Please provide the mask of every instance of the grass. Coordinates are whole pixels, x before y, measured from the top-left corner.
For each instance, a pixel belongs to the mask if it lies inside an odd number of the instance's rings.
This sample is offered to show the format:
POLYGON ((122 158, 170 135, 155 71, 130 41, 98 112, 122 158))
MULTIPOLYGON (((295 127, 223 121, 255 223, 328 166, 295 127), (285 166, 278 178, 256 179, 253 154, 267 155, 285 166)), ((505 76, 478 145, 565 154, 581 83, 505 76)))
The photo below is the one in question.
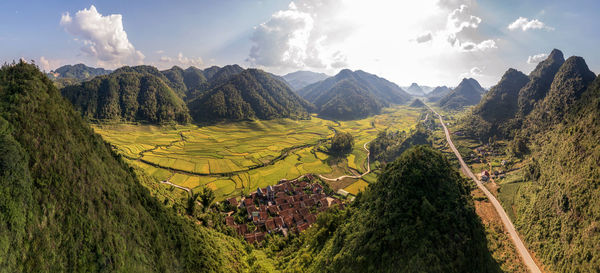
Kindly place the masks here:
MULTIPOLYGON (((417 109, 401 106, 384 109, 383 114, 359 120, 338 122, 321 119, 315 116, 308 120, 293 120, 287 119, 234 122, 202 127, 194 125, 175 125, 162 127, 150 125, 112 124, 94 124, 94 130, 115 147, 118 152, 128 158, 130 163, 139 167, 148 174, 160 180, 170 179, 172 183, 193 189, 206 186, 214 190, 219 200, 253 191, 258 187, 265 187, 276 183, 282 179, 292 179, 306 173, 322 174, 331 177, 347 174, 353 174, 352 169, 365 173, 366 152, 363 147, 365 143, 375 138, 378 132, 386 129, 399 130, 409 130, 415 126, 421 113, 417 109), (332 162, 328 154, 318 151, 313 145, 331 138, 335 132, 330 128, 351 133, 355 139, 355 145, 351 153, 342 161, 332 162), (285 158, 272 162, 288 149, 304 145, 310 146, 290 150, 285 158), (178 170, 175 175, 170 169, 178 170)), ((348 188, 355 192, 363 188, 369 182, 376 180, 376 176, 371 174, 362 180, 355 181, 348 188)))

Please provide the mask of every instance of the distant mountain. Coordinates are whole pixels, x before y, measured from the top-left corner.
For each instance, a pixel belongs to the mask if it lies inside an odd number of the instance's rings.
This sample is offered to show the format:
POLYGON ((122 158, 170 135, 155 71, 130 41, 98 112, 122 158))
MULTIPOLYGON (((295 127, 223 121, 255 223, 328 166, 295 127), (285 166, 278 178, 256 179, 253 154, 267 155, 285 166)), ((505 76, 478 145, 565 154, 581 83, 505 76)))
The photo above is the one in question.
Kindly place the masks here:
POLYGON ((475 79, 469 78, 470 79, 465 78, 461 82, 457 87, 444 97, 440 99, 438 103, 442 107, 446 109, 461 109, 461 108, 479 103, 481 96, 485 91, 479 84, 475 79))
POLYGON ((416 99, 409 105, 410 107, 421 108, 426 107, 425 103, 423 103, 420 99, 416 99))
POLYGON ((426 94, 426 98, 431 102, 436 102, 451 92, 452 90, 446 86, 438 86, 428 93, 426 94))
MULTIPOLYGON (((87 118, 101 120, 132 121, 140 121, 154 123, 167 123, 171 122, 186 123, 191 120, 186 106, 182 100, 168 84, 173 82, 169 81, 162 73, 152 66, 138 66, 136 67, 123 67, 108 75, 100 76, 78 85, 65 87, 60 92, 87 118)), ((173 69, 173 75, 178 75, 180 69, 173 69)))
POLYGON ((303 88, 313 83, 319 82, 329 77, 329 76, 323 73, 317 73, 309 71, 297 71, 284 75, 283 77, 290 86, 291 86, 293 90, 298 90, 303 88))
POLYGON ((106 70, 102 68, 97 68, 89 67, 83 64, 78 64, 74 65, 66 65, 58 68, 48 73, 49 77, 53 79, 62 79, 66 78, 71 79, 75 79, 81 81, 85 80, 90 79, 96 76, 106 75, 112 72, 110 70, 106 70))
POLYGON ((204 74, 211 88, 215 87, 224 83, 232 76, 240 74, 244 69, 235 63, 234 65, 227 65, 221 68, 217 67, 212 67, 208 69, 204 74))
MULTIPOLYGON (((244 272, 249 270, 244 244, 238 239, 213 230, 181 216, 156 199, 142 183, 155 185, 157 181, 134 172, 131 166, 122 160, 100 136, 96 134, 63 97, 50 80, 33 65, 21 63, 3 66, 0 70, 0 206, 0 258, 0 272, 190 272, 196 271, 227 272, 244 272)), ((117 84, 105 80, 103 84, 117 84)))
POLYGON ((410 100, 411 96, 395 84, 377 76, 363 71, 353 71, 345 69, 334 76, 313 84, 309 85, 302 89, 297 91, 298 94, 316 106, 319 114, 324 117, 344 120, 362 118, 371 115, 379 113, 383 107, 393 104, 402 104, 406 103, 410 100))
MULTIPOLYGON (((227 120, 270 119, 279 118, 294 118, 298 119, 309 118, 309 109, 313 108, 308 102, 296 95, 286 83, 261 70, 255 69, 248 69, 224 79, 221 84, 203 93, 188 103, 191 115, 197 122, 213 122, 227 120)), ((219 77, 218 71, 213 77, 219 77)))
POLYGON ((409 87, 404 90, 411 95, 418 96, 425 96, 425 93, 421 87, 416 83, 412 83, 409 87))

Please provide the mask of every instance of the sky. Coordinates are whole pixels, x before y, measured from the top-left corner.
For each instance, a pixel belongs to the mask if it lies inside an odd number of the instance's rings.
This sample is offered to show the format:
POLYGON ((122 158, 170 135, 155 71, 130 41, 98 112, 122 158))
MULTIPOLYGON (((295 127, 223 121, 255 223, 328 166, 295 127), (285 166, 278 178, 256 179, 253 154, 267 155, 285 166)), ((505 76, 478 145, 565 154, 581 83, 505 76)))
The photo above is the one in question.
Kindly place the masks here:
POLYGON ((566 57, 575 55, 584 57, 590 69, 596 73, 600 71, 600 19, 596 16, 600 8, 600 1, 594 0, 430 0, 408 1, 384 0, 239 0, 117 1, 113 0, 93 1, 16 1, 0 0, 0 63, 21 59, 32 60, 47 72, 65 64, 83 63, 90 66, 112 69, 125 65, 149 64, 164 69, 174 66, 205 68, 214 65, 238 64, 244 67, 256 67, 280 75, 299 70, 308 70, 333 75, 345 68, 373 73, 406 87, 413 82, 430 86, 444 85, 455 86, 465 77, 473 77, 486 87, 494 85, 508 68, 515 68, 527 74, 554 48, 562 50, 566 57))

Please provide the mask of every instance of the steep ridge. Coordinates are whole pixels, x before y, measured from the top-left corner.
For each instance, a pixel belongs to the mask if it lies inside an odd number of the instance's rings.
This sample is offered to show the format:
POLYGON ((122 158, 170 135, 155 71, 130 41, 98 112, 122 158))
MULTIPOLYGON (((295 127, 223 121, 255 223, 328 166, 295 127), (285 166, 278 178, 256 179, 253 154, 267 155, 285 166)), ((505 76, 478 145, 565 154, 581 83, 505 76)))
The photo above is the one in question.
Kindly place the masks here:
POLYGON ((558 49, 554 49, 547 58, 547 59, 539 63, 529 76, 530 80, 519 92, 519 116, 523 117, 529 114, 536 102, 541 101, 546 95, 550 88, 556 74, 564 62, 564 57, 562 52, 558 49))
POLYGON ((198 122, 213 122, 227 120, 264 119, 283 118, 309 118, 308 111, 312 106, 293 92, 285 82, 275 79, 269 74, 263 71, 255 69, 248 69, 238 74, 231 76, 221 85, 203 93, 198 97, 190 101, 188 104, 192 117, 198 122))
POLYGON ((405 89, 408 94, 415 96, 425 96, 425 93, 421 87, 416 83, 412 83, 409 87, 405 89))
POLYGON ((247 270, 246 251, 238 240, 199 226, 164 208, 140 183, 140 179, 83 120, 43 73, 32 65, 21 62, 0 68, 0 208, 0 265, 1 271, 16 272, 186 272, 195 271, 226 272, 247 270))

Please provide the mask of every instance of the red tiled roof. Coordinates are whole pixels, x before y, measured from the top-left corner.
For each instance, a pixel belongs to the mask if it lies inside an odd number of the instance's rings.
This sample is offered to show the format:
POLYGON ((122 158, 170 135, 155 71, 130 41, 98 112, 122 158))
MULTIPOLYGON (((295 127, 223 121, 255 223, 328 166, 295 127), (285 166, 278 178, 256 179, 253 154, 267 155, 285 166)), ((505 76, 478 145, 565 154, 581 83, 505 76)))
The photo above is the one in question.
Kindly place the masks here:
POLYGON ((233 218, 233 216, 229 216, 225 218, 226 225, 231 226, 235 226, 234 216, 233 218))
POLYGON ((249 206, 253 206, 254 202, 252 198, 248 198, 244 199, 244 205, 248 207, 249 206))
POLYGON ((274 219, 273 217, 275 225, 278 227, 282 227, 284 225, 283 218, 281 217, 275 217, 274 219))
POLYGON ((237 202, 236 198, 231 198, 227 200, 230 205, 236 207, 238 206, 238 202, 237 202))
POLYGON ((247 242, 252 244, 253 243, 256 241, 256 237, 254 233, 250 233, 252 234, 245 234, 244 236, 247 242))
POLYGON ((291 216, 287 216, 283 218, 284 223, 289 227, 292 227, 293 225, 293 217, 291 216))
POLYGON ((309 227, 309 224, 305 223, 298 226, 298 231, 301 232, 305 230, 309 227))
POLYGON ((265 225, 267 230, 271 231, 272 230, 276 228, 276 226, 274 221, 275 220, 271 218, 271 219, 266 220, 265 225))
POLYGON ((263 221, 264 221, 268 218, 268 214, 265 212, 267 211, 263 212, 261 210, 260 215, 260 220, 263 221))

